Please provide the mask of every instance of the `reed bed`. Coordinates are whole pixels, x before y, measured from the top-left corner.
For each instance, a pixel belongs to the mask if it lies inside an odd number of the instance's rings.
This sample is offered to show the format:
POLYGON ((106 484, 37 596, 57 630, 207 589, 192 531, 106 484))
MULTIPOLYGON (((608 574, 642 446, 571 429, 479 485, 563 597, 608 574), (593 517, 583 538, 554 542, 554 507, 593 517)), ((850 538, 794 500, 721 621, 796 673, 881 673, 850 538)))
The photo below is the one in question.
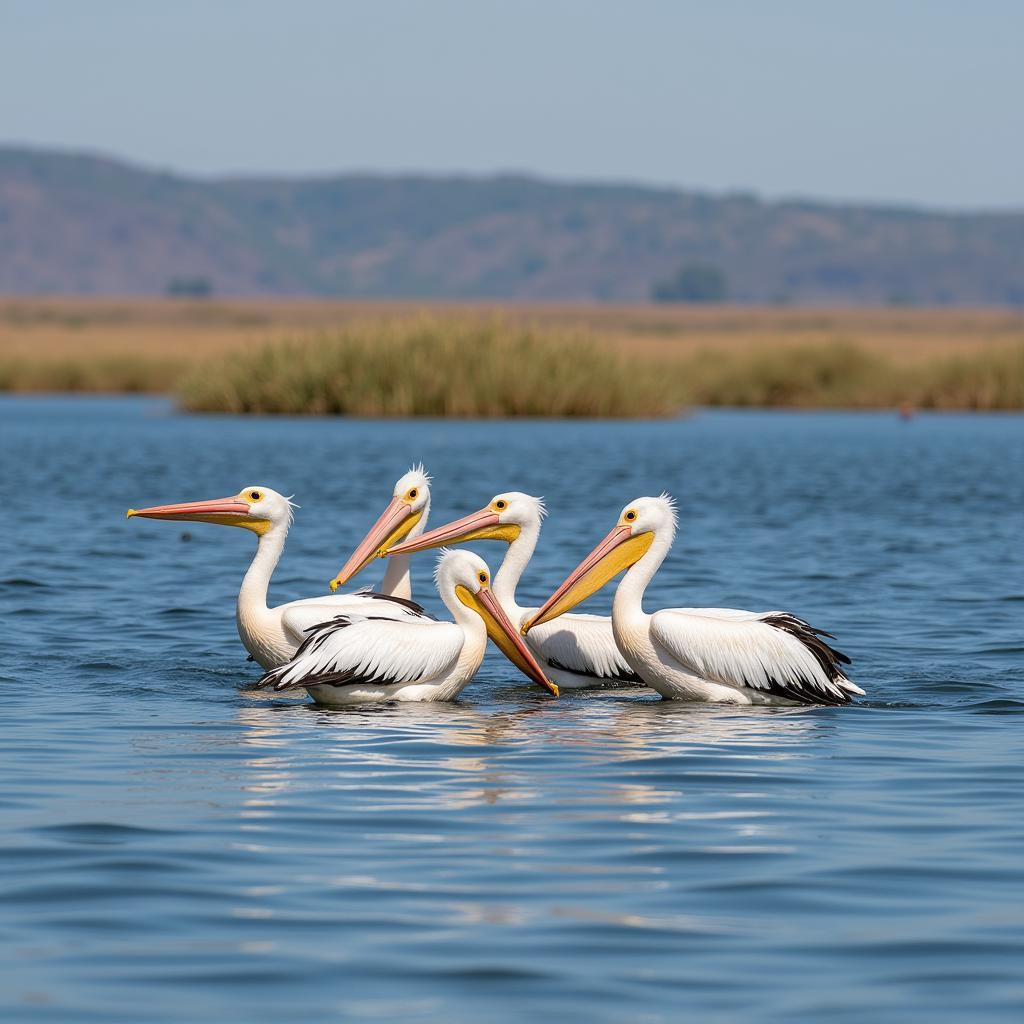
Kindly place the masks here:
POLYGON ((689 405, 824 408, 1024 409, 1024 314, 1015 311, 925 310, 826 310, 659 307, 429 307, 426 312, 400 303, 220 302, 0 300, 0 391, 154 392, 176 394, 185 410, 379 416, 558 416, 651 417, 671 415, 689 405))
POLYGON ((184 360, 151 356, 103 355, 92 357, 80 355, 36 360, 23 356, 0 358, 0 392, 65 392, 158 393, 167 390, 183 377, 187 364, 184 360))
POLYGON ((682 372, 686 402, 698 405, 740 407, 835 408, 891 408, 901 406, 923 409, 962 410, 1024 410, 1024 343, 986 350, 971 355, 953 354, 926 361, 901 362, 841 340, 829 346, 789 347, 769 351, 718 353, 711 350, 692 357, 682 372))
POLYGON ((179 401, 186 410, 243 413, 369 416, 499 417, 504 416, 565 417, 660 417, 678 412, 681 403, 661 360, 629 360, 625 354, 572 333, 531 329, 477 321, 418 319, 408 322, 358 325, 311 342, 302 340, 267 345, 228 356, 191 374, 179 388, 179 401))

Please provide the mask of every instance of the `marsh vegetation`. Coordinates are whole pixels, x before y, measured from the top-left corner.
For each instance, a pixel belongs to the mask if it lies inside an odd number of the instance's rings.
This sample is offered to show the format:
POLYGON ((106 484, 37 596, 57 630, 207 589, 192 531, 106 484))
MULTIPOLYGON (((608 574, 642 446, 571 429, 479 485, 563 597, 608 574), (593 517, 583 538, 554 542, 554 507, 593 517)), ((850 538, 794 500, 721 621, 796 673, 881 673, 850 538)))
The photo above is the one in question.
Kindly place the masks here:
POLYGON ((200 366, 178 388, 182 406, 191 411, 392 416, 490 417, 497 416, 661 417, 678 411, 681 403, 670 378, 652 359, 629 360, 624 352, 571 333, 460 319, 417 318, 409 321, 357 326, 310 340, 266 344, 250 351, 233 353, 212 364, 200 366))
POLYGON ((144 302, 12 301, 0 304, 0 391, 162 392, 176 394, 186 410, 374 416, 556 416, 655 417, 672 415, 689 405, 840 408, 1023 409, 1024 405, 1024 314, 998 311, 787 310, 740 307, 511 307, 433 306, 424 311, 397 303, 144 302))

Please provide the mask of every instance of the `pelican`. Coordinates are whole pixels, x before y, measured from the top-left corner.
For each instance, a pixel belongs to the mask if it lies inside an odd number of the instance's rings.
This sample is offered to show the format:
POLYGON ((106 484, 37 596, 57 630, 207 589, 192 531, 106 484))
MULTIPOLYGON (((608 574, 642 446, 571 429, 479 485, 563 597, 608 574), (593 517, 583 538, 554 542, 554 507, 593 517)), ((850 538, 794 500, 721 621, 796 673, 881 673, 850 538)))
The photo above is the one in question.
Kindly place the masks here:
MULTIPOLYGON (((546 511, 542 499, 519 492, 506 492, 494 496, 485 508, 463 518, 398 544, 385 551, 389 557, 402 557, 432 547, 476 540, 500 540, 509 545, 494 580, 494 594, 508 617, 520 628, 538 609, 521 607, 516 600, 517 585, 534 552, 546 511)), ((568 689, 598 686, 642 684, 642 680, 629 666, 617 648, 609 617, 589 614, 564 615, 554 624, 540 628, 527 637, 531 649, 560 687, 568 689)))
MULTIPOLYGON (((411 588, 408 558, 388 566, 381 592, 364 591, 351 594, 326 595, 294 601, 271 608, 266 604, 270 579, 282 553, 293 518, 293 506, 289 499, 269 487, 258 485, 244 487, 238 494, 219 499, 128 510, 127 517, 207 522, 249 529, 258 536, 256 553, 242 583, 237 600, 236 618, 239 637, 251 656, 266 671, 286 662, 294 655, 309 628, 340 613, 348 613, 411 620, 428 618, 422 608, 410 600, 411 588)), ((397 482, 391 502, 356 550, 369 546, 373 550, 389 543, 395 543, 425 528, 430 502, 429 478, 421 467, 414 467, 397 482)))
POLYGON ((556 590, 525 628, 528 632, 576 606, 626 569, 614 595, 612 622, 616 643, 628 663, 646 683, 667 699, 738 704, 845 704, 864 691, 846 677, 841 666, 851 663, 847 657, 829 646, 822 638, 833 638, 790 613, 776 611, 757 613, 732 609, 700 608, 665 609, 648 616, 642 609, 643 593, 671 548, 676 529, 675 503, 667 494, 638 498, 623 509, 615 527, 556 590))
POLYGON ((558 686, 549 681, 491 591, 489 570, 483 560, 469 551, 446 551, 441 554, 435 574, 438 592, 455 621, 443 622, 427 617, 414 621, 400 621, 353 614, 342 614, 311 629, 292 660, 267 672, 259 684, 279 691, 296 687, 305 687, 317 703, 338 706, 380 701, 454 701, 480 668, 488 636, 521 671, 557 697, 558 686))

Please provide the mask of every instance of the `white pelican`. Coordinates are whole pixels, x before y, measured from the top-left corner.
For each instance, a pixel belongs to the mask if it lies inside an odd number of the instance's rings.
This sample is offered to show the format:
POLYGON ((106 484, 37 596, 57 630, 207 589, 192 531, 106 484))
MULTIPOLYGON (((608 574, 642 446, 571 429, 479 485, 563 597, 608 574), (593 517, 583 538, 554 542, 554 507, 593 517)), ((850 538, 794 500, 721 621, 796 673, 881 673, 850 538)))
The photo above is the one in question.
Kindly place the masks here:
MULTIPOLYGON (((294 516, 290 500, 271 488, 259 485, 244 487, 237 495, 219 499, 128 510, 128 517, 208 522, 245 528, 258 535, 257 551, 240 587, 236 609, 238 634, 250 656, 266 670, 288 661, 302 642, 309 628, 335 615, 348 612, 389 618, 418 619, 427 617, 422 608, 409 599, 411 591, 408 558, 388 567, 381 592, 362 591, 353 594, 325 595, 294 601, 272 608, 267 605, 269 582, 280 557, 294 516)), ((430 508, 429 478, 420 466, 407 472, 396 484, 392 501, 361 543, 359 550, 368 545, 373 551, 389 543, 394 543, 424 528, 430 508)))
POLYGON ((850 663, 847 657, 829 646, 821 637, 832 637, 789 613, 777 611, 758 613, 731 609, 699 608, 666 609, 648 616, 642 609, 643 594, 671 547, 676 528, 675 506, 670 496, 638 498, 624 508, 615 527, 562 583, 526 627, 527 632, 579 604, 622 571, 627 570, 614 595, 612 621, 615 639, 625 659, 643 680, 667 699, 740 704, 845 704, 864 691, 846 677, 841 666, 850 663))
MULTIPOLYGON (((507 492, 497 495, 480 511, 396 545, 384 552, 391 557, 400 557, 432 547, 476 540, 497 540, 507 542, 508 548, 494 580, 494 594, 509 618, 519 627, 538 609, 521 607, 516 600, 517 585, 534 552, 546 512, 542 499, 519 492, 507 492)), ((550 677, 565 689, 615 685, 641 685, 643 681, 630 667, 617 648, 610 619, 606 616, 577 614, 561 616, 557 622, 539 628, 527 636, 531 649, 544 665, 550 677)))
POLYGON ((483 659, 488 636, 521 671, 557 697, 558 687, 549 681, 491 591, 487 566, 477 555, 467 551, 447 551, 441 554, 435 574, 439 594, 456 621, 442 622, 426 617, 417 621, 400 621, 353 614, 340 615, 309 630, 308 635, 291 661, 269 671, 259 683, 278 691, 303 686, 318 703, 337 706, 379 701, 453 701, 476 674, 483 659))
MULTIPOLYGON (((392 500, 369 530, 340 571, 329 583, 332 592, 347 583, 378 557, 382 549, 421 534, 425 528, 430 510, 430 478, 421 464, 413 467, 395 483, 392 500)), ((392 597, 408 600, 412 598, 410 560, 407 555, 395 565, 389 564, 384 576, 380 592, 392 597)))

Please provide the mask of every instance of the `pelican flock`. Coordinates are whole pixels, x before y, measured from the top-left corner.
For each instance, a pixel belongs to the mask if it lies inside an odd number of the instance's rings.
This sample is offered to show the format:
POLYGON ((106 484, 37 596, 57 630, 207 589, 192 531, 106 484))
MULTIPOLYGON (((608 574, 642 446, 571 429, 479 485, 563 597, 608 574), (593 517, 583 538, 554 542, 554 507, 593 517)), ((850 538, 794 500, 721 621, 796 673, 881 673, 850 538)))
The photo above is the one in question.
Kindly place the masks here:
MULTIPOLYGON (((408 558, 389 565, 380 591, 364 591, 351 594, 332 594, 297 600, 275 607, 267 607, 269 583, 280 558, 294 517, 292 501, 271 488, 257 485, 244 488, 235 495, 225 498, 128 510, 127 516, 165 520, 203 522, 246 528, 258 536, 256 553, 242 583, 236 605, 236 621, 240 639, 254 661, 267 670, 289 661, 305 638, 308 629, 337 614, 349 613, 414 621, 423 610, 411 601, 411 585, 408 558)), ((356 550, 394 543, 425 528, 430 504, 430 479, 421 467, 414 467, 396 483, 391 502, 356 550)))
POLYGON ((390 501, 331 582, 329 593, 268 607, 268 589, 294 516, 292 501, 267 486, 250 486, 227 498, 128 510, 128 517, 207 522, 244 528, 258 535, 256 553, 241 585, 236 606, 237 631, 250 656, 266 671, 258 686, 274 691, 304 688, 317 703, 338 706, 384 701, 454 701, 480 669, 488 639, 530 680, 557 697, 561 689, 631 685, 647 685, 666 699, 729 704, 840 705, 865 692, 845 674, 850 659, 827 643, 833 637, 787 611, 754 612, 716 608, 671 608, 648 614, 643 609, 644 592, 672 547, 677 525, 675 502, 667 495, 638 498, 623 509, 615 526, 538 610, 518 604, 516 589, 536 549, 546 511, 542 499, 517 491, 502 492, 479 511, 427 532, 431 480, 421 465, 399 478, 390 501), (436 588, 453 621, 438 621, 412 600, 411 555, 442 546, 435 573, 436 588), (475 541, 502 541, 508 546, 494 579, 483 560, 469 551, 448 549, 448 545, 475 541), (610 618, 571 611, 621 573, 610 618), (388 560, 380 590, 335 594, 379 558, 388 560))
POLYGON ((489 636, 512 663, 537 683, 557 697, 559 688, 549 681, 491 591, 489 570, 481 558, 469 551, 445 551, 437 563, 436 578, 438 593, 455 620, 443 623, 424 613, 415 621, 399 621, 356 615, 340 615, 309 630, 307 638, 290 662, 266 673, 260 684, 278 690, 303 686, 319 704, 342 705, 375 701, 445 701, 455 699, 480 668, 489 636))
MULTIPOLYGON (((519 492, 506 492, 494 496, 484 508, 465 517, 395 545, 384 552, 390 559, 406 557, 411 553, 434 547, 477 540, 499 540, 509 545, 494 581, 494 594, 507 615, 520 628, 538 609, 521 607, 516 600, 516 588, 536 548, 546 510, 542 499, 519 492)), ((635 685, 643 682, 626 661, 616 645, 610 619, 606 616, 576 614, 560 616, 557 621, 531 632, 528 637, 530 647, 560 687, 568 689, 614 685, 635 685)))

